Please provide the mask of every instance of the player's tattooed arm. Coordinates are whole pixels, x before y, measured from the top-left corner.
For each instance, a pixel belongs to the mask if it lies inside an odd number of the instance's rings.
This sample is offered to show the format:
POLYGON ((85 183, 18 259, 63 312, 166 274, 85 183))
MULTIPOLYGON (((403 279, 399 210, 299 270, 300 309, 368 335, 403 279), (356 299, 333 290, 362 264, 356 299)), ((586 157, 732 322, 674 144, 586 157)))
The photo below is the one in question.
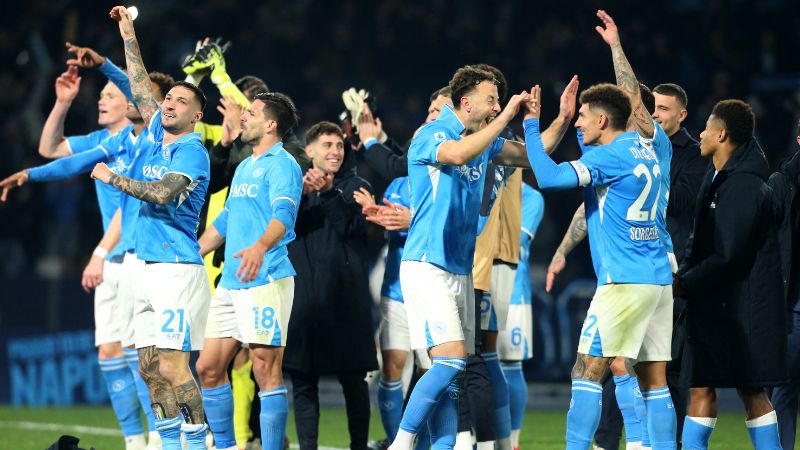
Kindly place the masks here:
POLYGON ((606 372, 611 360, 610 358, 594 357, 584 354, 578 353, 576 361, 571 373, 573 379, 577 378, 596 382, 600 383, 606 372))
POLYGON ((120 33, 124 43, 126 63, 133 99, 145 123, 149 123, 151 118, 158 112, 158 104, 153 94, 150 79, 142 60, 140 49, 135 33, 131 16, 125 7, 116 7, 111 10, 110 16, 119 23, 120 33))
POLYGON ((629 62, 622 48, 617 27, 612 18, 604 10, 599 10, 596 15, 603 23, 603 27, 597 25, 596 29, 605 41, 611 48, 613 62, 617 84, 629 97, 631 101, 633 122, 636 130, 642 137, 653 138, 654 128, 652 117, 643 104, 639 88, 639 83, 629 62))
POLYGON ((552 288, 555 277, 565 268, 566 262, 566 255, 570 253, 587 235, 587 225, 585 215, 585 205, 581 204, 576 211, 561 243, 554 254, 548 267, 546 278, 546 291, 550 292, 552 288))
POLYGON ((107 183, 134 197, 147 202, 162 205, 170 203, 190 184, 190 180, 186 176, 174 173, 167 173, 160 181, 147 182, 137 180, 111 173, 107 183))

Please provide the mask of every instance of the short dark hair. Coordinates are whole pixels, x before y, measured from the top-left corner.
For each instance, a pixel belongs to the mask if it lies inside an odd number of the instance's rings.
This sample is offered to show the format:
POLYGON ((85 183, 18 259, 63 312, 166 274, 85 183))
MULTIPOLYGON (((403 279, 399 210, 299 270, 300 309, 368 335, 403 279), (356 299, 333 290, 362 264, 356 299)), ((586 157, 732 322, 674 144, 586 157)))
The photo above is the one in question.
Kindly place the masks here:
POLYGON ((655 109, 655 98, 652 92, 645 84, 640 82, 639 84, 639 88, 641 100, 643 104, 649 113, 653 113, 655 109))
POLYGON ((498 88, 499 100, 504 100, 508 92, 508 84, 507 80, 502 71, 495 67, 491 65, 483 63, 480 63, 473 66, 490 73, 494 76, 498 88))
POLYGON ((235 81, 235 84, 244 95, 252 102, 256 94, 264 92, 269 92, 269 89, 267 85, 261 78, 251 75, 246 75, 235 81))
POLYGON ((682 87, 677 84, 671 83, 663 83, 656 86, 653 90, 653 92, 663 95, 675 97, 684 109, 688 106, 688 99, 687 95, 685 91, 682 87))
POLYGON ((496 85, 499 84, 492 73, 474 66, 466 66, 457 70, 449 83, 450 88, 452 93, 452 97, 455 109, 460 109, 460 99, 467 94, 473 91, 479 83, 486 81, 496 85))
POLYGON ((732 144, 736 146, 743 144, 751 139, 754 134, 755 120, 755 116, 750 105, 741 100, 735 99, 726 99, 718 102, 714 107, 711 113, 715 118, 723 122, 723 126, 727 131, 732 144))
POLYGON ((797 134, 799 137, 800 135, 800 120, 798 120, 797 127, 796 126, 797 134))
POLYGON ((201 88, 194 84, 190 82, 183 80, 179 80, 174 83, 170 89, 177 87, 183 87, 193 92, 201 107, 200 110, 203 111, 206 105, 207 101, 206 97, 204 93, 201 88))
POLYGON ((345 138, 344 133, 338 125, 329 121, 322 121, 317 123, 307 130, 304 137, 306 144, 310 144, 316 141, 320 136, 324 135, 333 134, 338 136, 344 140, 345 138))
POLYGON ((452 91, 450 87, 451 86, 446 86, 439 89, 438 89, 431 94, 430 99, 431 102, 435 101, 439 96, 450 97, 452 96, 452 91))
POLYGON ((618 86, 608 83, 600 83, 592 86, 583 91, 580 96, 580 100, 581 104, 588 104, 591 108, 596 107, 602 109, 607 115, 609 119, 609 125, 616 130, 625 130, 627 122, 632 110, 629 97, 618 86))
POLYGON ((278 137, 282 137, 294 127, 297 125, 299 118, 298 112, 291 98, 282 93, 276 92, 262 92, 254 95, 254 100, 261 100, 264 104, 263 110, 265 114, 276 120, 278 124, 276 132, 278 137))
POLYGON ((157 85, 158 85, 160 92, 159 96, 162 100, 165 95, 172 87, 175 83, 175 81, 170 75, 159 72, 153 71, 148 74, 151 81, 157 85))

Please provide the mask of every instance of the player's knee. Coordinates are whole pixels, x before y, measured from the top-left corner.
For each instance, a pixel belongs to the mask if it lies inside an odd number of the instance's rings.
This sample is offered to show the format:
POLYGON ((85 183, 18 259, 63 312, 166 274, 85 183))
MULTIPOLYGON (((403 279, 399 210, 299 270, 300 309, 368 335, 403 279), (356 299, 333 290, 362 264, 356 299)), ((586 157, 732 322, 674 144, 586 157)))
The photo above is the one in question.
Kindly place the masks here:
POLYGON ((624 357, 618 357, 613 359, 610 365, 610 370, 614 376, 622 376, 627 374, 632 375, 628 370, 624 357))
POLYGON ((181 367, 181 364, 175 362, 168 358, 161 357, 159 361, 158 370, 158 374, 163 378, 169 382, 172 383, 178 380, 185 378, 185 373, 189 370, 188 366, 181 367))
POLYGON ((217 364, 212 364, 214 362, 201 358, 196 362, 195 367, 201 383, 204 388, 216 387, 225 383, 226 373, 225 367, 221 367, 217 364))

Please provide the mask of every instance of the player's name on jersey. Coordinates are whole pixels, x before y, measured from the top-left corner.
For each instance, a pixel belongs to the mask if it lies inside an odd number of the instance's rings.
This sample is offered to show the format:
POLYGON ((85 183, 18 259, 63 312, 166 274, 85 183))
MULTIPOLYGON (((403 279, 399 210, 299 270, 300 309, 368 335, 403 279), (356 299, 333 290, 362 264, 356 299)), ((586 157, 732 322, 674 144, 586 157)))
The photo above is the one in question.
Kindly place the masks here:
POLYGON ((659 232, 657 226, 652 226, 650 227, 630 227, 630 239, 636 241, 640 241, 659 240, 659 232))
POLYGON ((652 160, 656 160, 656 156, 654 152, 650 150, 645 147, 637 147, 633 146, 628 148, 634 158, 637 159, 652 160))

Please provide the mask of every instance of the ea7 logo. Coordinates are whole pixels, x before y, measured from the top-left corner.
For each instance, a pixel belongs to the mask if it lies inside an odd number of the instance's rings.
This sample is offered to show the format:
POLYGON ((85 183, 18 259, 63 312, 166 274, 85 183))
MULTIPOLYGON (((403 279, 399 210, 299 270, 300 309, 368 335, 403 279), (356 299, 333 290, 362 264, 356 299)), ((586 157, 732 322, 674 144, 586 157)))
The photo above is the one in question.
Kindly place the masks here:
POLYGON ((143 173, 144 177, 152 179, 154 178, 160 180, 165 174, 167 170, 167 166, 153 165, 145 165, 143 168, 143 173))
POLYGON ((259 185, 255 184, 248 184, 244 183, 242 184, 231 185, 229 196, 232 198, 245 197, 249 197, 254 198, 258 195, 259 185))

